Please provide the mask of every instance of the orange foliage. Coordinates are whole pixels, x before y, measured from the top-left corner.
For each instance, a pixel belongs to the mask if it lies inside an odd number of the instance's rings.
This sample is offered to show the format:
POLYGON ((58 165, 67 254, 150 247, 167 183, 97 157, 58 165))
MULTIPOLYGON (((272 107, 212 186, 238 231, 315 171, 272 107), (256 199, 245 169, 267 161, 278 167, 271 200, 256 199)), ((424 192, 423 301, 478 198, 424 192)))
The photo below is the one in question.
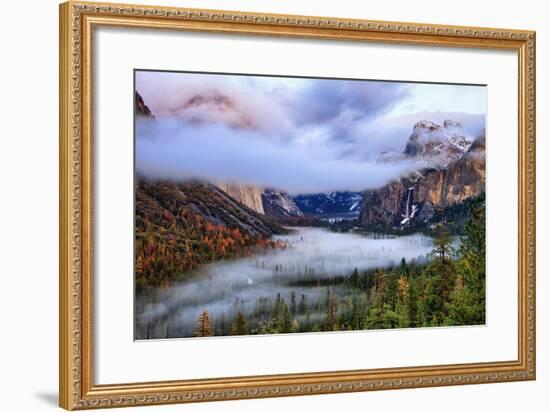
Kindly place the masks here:
MULTIPOLYGON (((199 215, 190 216, 186 213, 182 212, 179 217, 189 223, 185 226, 174 224, 167 228, 168 232, 161 233, 148 225, 145 230, 137 231, 136 236, 136 276, 138 287, 168 287, 172 281, 180 279, 201 264, 218 260, 250 256, 255 252, 262 252, 272 249, 280 249, 288 247, 285 241, 262 238, 255 238, 237 228, 232 228, 207 222, 199 215)), ((172 215, 167 214, 163 217, 174 219, 172 215)))

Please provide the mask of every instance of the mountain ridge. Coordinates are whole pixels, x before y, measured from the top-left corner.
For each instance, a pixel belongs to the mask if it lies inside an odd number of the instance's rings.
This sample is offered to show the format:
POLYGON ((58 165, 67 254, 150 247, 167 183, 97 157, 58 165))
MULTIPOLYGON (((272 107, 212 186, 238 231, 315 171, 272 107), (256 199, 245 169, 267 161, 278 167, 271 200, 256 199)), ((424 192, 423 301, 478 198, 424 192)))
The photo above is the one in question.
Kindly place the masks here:
POLYGON ((443 126, 428 120, 421 120, 414 125, 412 134, 409 137, 403 153, 407 156, 425 160, 431 166, 440 166, 445 167, 451 163, 460 159, 468 151, 474 140, 474 139, 465 132, 461 123, 453 120, 444 120, 443 126))
MULTIPOLYGON (((381 187, 360 192, 341 191, 312 194, 299 194, 291 196, 283 190, 235 183, 216 182, 213 186, 219 191, 224 193, 243 207, 267 218, 332 217, 336 216, 348 219, 357 219, 359 226, 373 228, 400 228, 410 225, 413 220, 430 226, 437 212, 476 197, 485 191, 485 136, 475 139, 467 134, 459 121, 445 120, 442 125, 429 120, 421 120, 415 123, 404 148, 401 152, 384 153, 379 158, 379 162, 398 162, 408 158, 418 160, 422 167, 381 187)), ((232 112, 236 107, 234 102, 217 95, 191 97, 180 109, 187 111, 205 106, 214 112, 232 112)), ((156 119, 154 115, 136 90, 135 97, 135 115, 156 119)), ((236 122, 232 125, 247 129, 249 124, 240 125, 236 122)), ((227 119, 236 120, 231 116, 227 119)))
MULTIPOLYGON (((482 136, 467 144, 467 149, 453 152, 454 159, 449 163, 430 166, 397 179, 380 188, 364 191, 359 222, 363 227, 374 228, 402 228, 410 225, 413 220, 428 227, 434 222, 434 218, 441 215, 436 213, 479 196, 485 192, 485 137, 482 136)), ((424 123, 423 127, 431 127, 429 123, 424 123)), ((416 144, 417 140, 412 134, 413 140, 416 144)), ((441 153, 439 146, 437 154, 441 153)), ((429 150, 422 149, 425 153, 429 150)))

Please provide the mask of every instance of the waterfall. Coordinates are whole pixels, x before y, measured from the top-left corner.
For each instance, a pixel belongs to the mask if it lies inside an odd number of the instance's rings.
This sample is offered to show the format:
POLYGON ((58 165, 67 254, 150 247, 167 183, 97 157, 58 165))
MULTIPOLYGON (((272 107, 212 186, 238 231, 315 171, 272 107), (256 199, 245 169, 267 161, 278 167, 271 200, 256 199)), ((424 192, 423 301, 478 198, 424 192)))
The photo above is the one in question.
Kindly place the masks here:
POLYGON ((408 218, 410 218, 410 208, 409 210, 410 200, 411 193, 413 189, 412 187, 410 188, 408 188, 407 202, 406 207, 406 213, 405 217, 408 218))
POLYGON ((405 209, 405 213, 401 215, 404 219, 401 221, 401 225, 403 225, 409 222, 409 221, 414 215, 416 211, 416 208, 414 207, 411 208, 410 202, 411 198, 411 194, 414 190, 414 186, 408 188, 407 200, 405 209))

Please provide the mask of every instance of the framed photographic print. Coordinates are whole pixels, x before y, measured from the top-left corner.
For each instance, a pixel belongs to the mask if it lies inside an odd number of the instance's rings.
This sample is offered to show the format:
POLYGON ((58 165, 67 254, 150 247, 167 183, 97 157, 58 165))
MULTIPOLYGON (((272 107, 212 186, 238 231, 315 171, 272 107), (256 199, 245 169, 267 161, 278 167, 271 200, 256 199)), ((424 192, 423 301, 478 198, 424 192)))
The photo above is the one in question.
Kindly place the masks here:
POLYGON ((535 379, 535 32, 527 31, 96 3, 70 2, 60 5, 60 405, 68 410, 529 380, 535 379))

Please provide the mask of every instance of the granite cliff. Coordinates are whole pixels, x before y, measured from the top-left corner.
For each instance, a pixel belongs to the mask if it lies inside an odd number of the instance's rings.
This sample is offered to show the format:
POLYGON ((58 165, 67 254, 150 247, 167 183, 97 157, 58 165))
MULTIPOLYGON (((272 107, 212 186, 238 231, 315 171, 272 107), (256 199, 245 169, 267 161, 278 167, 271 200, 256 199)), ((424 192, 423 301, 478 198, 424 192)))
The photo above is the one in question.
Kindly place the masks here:
POLYGON ((240 184, 236 184, 218 183, 217 186, 230 196, 244 205, 258 213, 262 214, 266 213, 264 211, 263 198, 262 200, 263 189, 253 186, 249 186, 240 184))
POLYGON ((140 116, 149 117, 154 117, 149 107, 145 104, 143 99, 141 95, 136 91, 135 94, 135 111, 136 115, 140 116))
POLYGON ((421 226, 429 226, 436 218, 440 219, 443 211, 461 204, 467 200, 476 198, 485 192, 485 136, 474 139, 463 134, 459 123, 446 121, 443 127, 431 122, 424 121, 416 124, 410 137, 404 152, 406 156, 419 158, 425 161, 426 167, 394 181, 380 188, 364 191, 359 220, 361 226, 374 229, 405 227, 410 225, 421 226))
POLYGON ((287 192, 268 188, 262 194, 263 207, 266 215, 276 217, 281 217, 285 218, 290 217, 300 217, 304 215, 293 199, 287 192))

